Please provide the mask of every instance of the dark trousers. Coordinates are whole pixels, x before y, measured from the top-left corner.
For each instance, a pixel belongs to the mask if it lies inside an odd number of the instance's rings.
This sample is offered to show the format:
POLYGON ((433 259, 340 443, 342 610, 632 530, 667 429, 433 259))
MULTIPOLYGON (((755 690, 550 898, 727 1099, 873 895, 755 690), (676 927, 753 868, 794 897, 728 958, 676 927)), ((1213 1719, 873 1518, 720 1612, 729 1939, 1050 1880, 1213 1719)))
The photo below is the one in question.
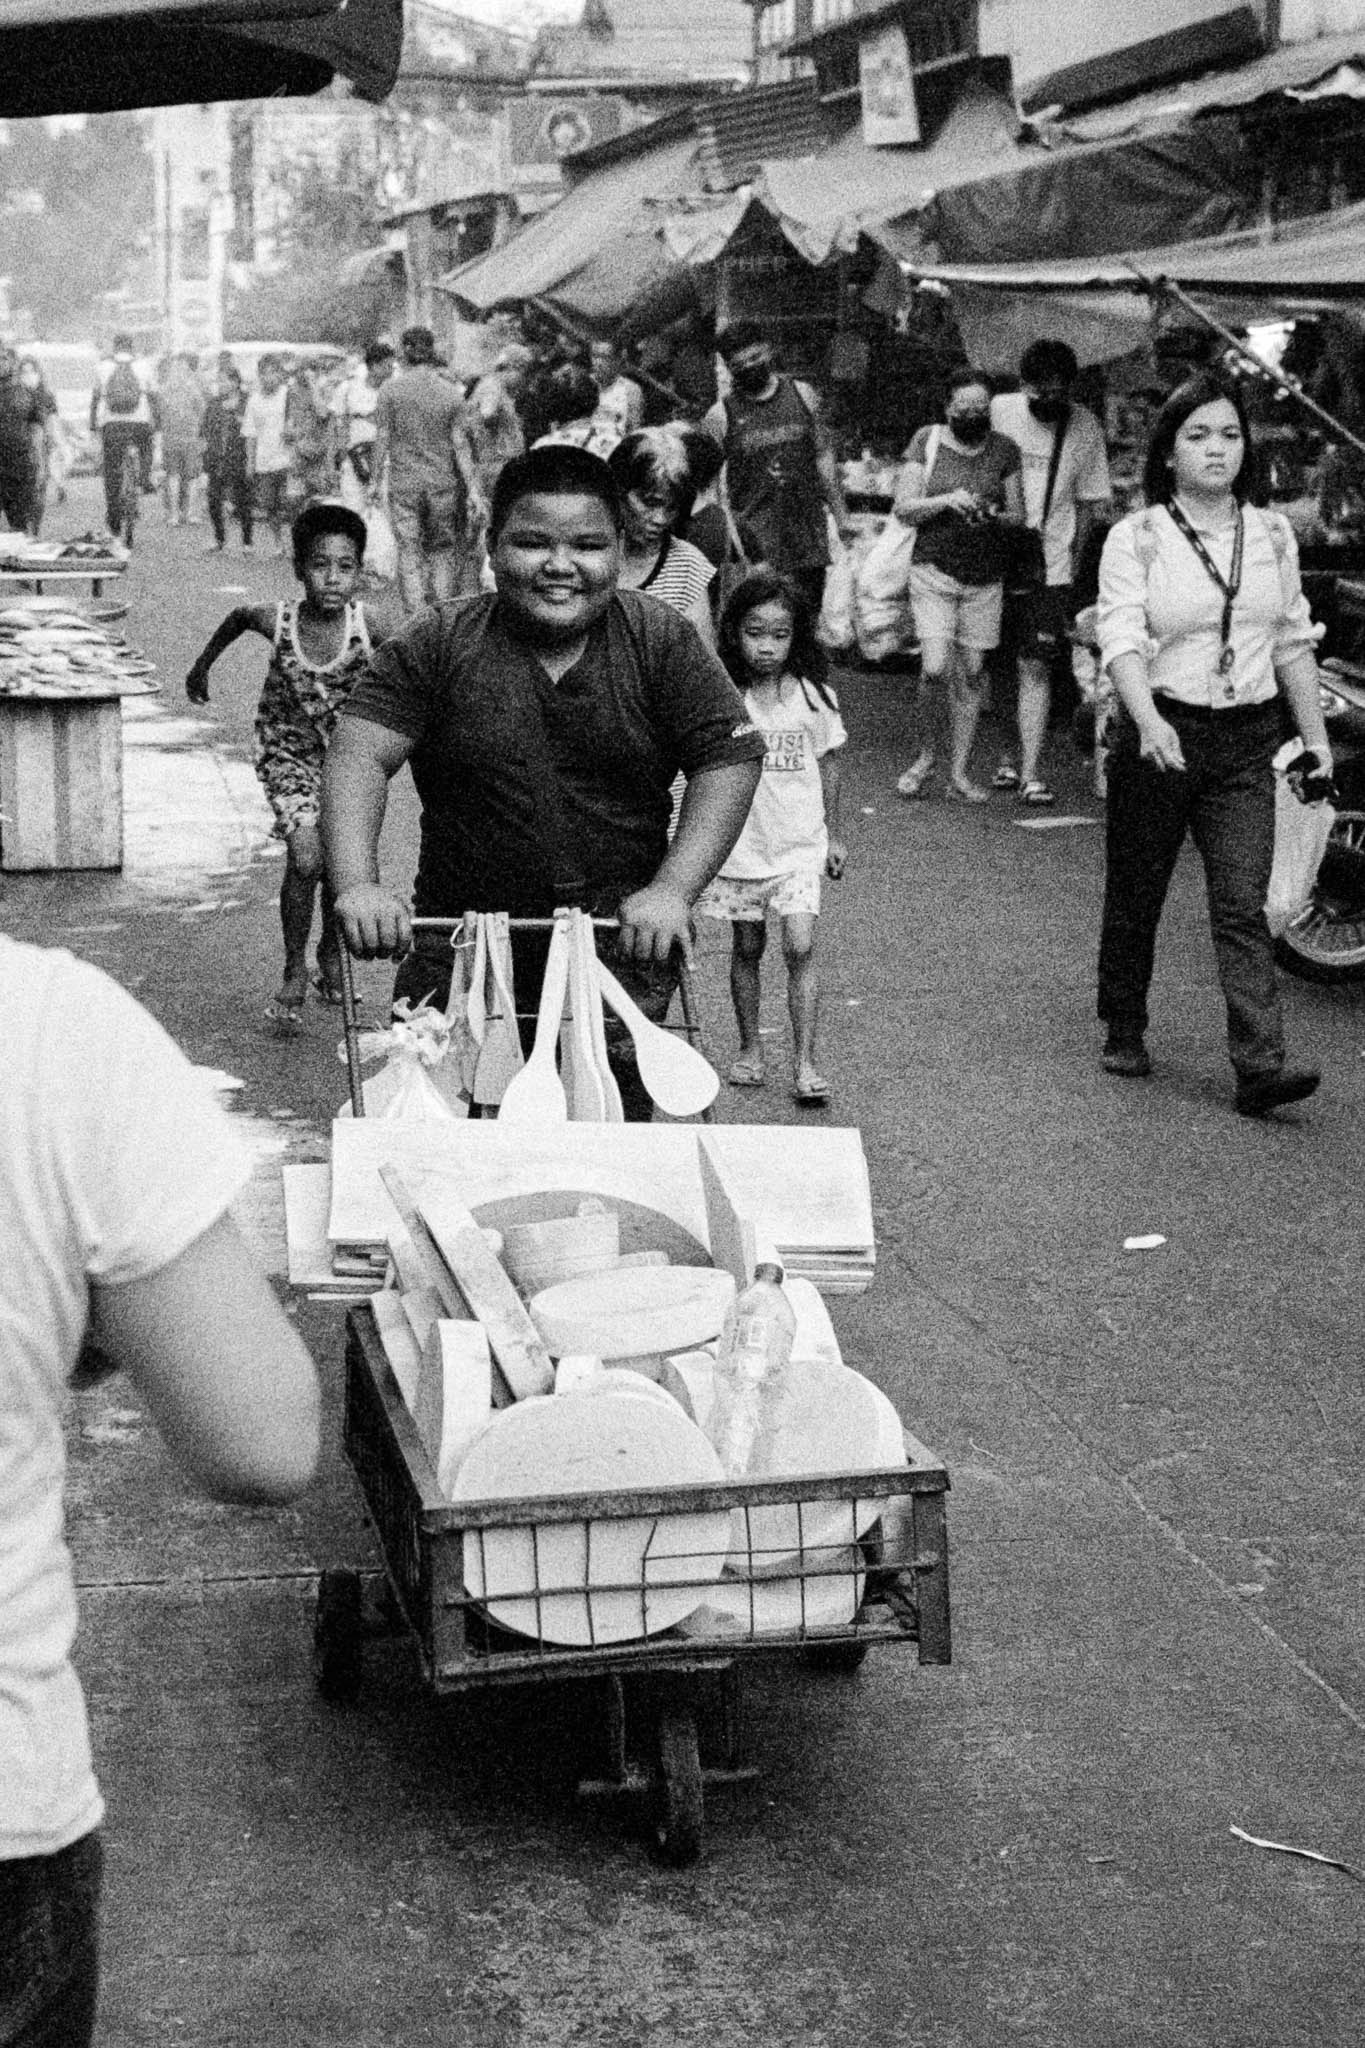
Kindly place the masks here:
POLYGON ((9 528, 21 532, 27 530, 33 517, 35 492, 33 475, 31 469, 21 474, 0 472, 0 512, 9 528))
POLYGON ((98 1921, 102 1858, 100 1838, 97 1831, 55 1855, 0 1861, 0 2040, 9 2048, 86 2048, 93 2036, 98 1986, 98 1921))
MULTIPOLYGON (((405 998, 414 1006, 424 1000, 440 1010, 448 1003, 452 966, 450 941, 441 934, 419 933, 413 948, 399 965, 394 983, 394 1001, 405 998)), ((515 1002, 523 1050, 529 1055, 535 1036, 536 1017, 549 944, 548 932, 514 930, 511 935, 515 1002)), ((677 981, 676 967, 620 961, 614 957, 614 933, 605 930, 596 932, 598 952, 650 1021, 663 1025, 677 981)), ((654 1104, 639 1074, 632 1037, 614 1013, 604 1006, 608 1064, 620 1090, 625 1121, 651 1121, 654 1104)))
POLYGON ((253 530, 253 510, 251 484, 244 467, 239 469, 212 468, 205 468, 207 507, 215 542, 221 548, 226 542, 225 508, 229 504, 241 528, 244 545, 251 545, 253 530))
POLYGON ((154 431, 151 425, 144 422, 111 420, 105 424, 102 434, 102 464, 107 526, 110 533, 117 533, 122 526, 121 467, 125 450, 130 443, 137 449, 142 491, 150 491, 154 431))
POLYGON ((1190 832, 1204 867, 1213 941, 1226 1008, 1229 1053, 1239 1075, 1277 1071, 1284 1063, 1283 1029, 1271 940, 1263 913, 1275 843, 1272 757, 1285 736, 1279 702, 1224 712, 1195 711, 1163 698, 1158 707, 1180 735, 1186 771, 1160 771, 1140 759, 1136 725, 1125 713, 1120 720, 1108 776, 1105 891, 1099 961, 1098 1015, 1115 1031, 1136 1035, 1145 1030, 1158 922, 1185 832, 1190 832))

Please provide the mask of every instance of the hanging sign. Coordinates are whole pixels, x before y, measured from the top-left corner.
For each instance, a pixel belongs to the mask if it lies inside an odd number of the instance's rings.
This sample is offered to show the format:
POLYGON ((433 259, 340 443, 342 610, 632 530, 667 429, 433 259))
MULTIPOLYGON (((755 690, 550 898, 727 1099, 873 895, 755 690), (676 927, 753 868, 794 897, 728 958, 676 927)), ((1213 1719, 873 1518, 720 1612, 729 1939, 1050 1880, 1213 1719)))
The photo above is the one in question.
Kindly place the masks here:
POLYGON ((859 43, 859 59, 863 139, 868 146, 892 146, 919 143, 921 135, 907 35, 902 24, 894 21, 866 34, 859 43))

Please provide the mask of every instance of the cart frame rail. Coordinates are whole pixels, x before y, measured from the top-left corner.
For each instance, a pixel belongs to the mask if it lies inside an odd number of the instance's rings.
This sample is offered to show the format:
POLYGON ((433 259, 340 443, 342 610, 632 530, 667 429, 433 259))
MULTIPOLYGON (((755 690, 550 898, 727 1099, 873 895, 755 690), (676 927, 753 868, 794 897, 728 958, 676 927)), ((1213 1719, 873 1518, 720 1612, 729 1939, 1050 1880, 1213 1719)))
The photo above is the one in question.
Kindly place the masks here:
MULTIPOLYGON (((438 1694, 533 1680, 641 1671, 682 1673, 726 1666, 739 1657, 797 1648, 863 1647, 878 1642, 915 1642, 922 1665, 951 1661, 946 1508, 948 1473, 927 1449, 906 1435, 907 1469, 712 1484, 639 1492, 453 1504, 440 1491, 412 1417, 386 1359, 372 1313, 365 1305, 347 1315, 344 1443, 378 1536, 392 1590, 418 1643, 427 1680, 438 1694), (465 1586, 465 1541, 489 1530, 811 1503, 848 1501, 852 1527, 838 1548, 843 1554, 853 1539, 853 1503, 884 1502, 874 1536, 862 1540, 864 1594, 853 1623, 833 1627, 801 1626, 789 1632, 727 1630, 710 1635, 667 1629, 641 1639, 573 1648, 492 1628, 465 1586)), ((816 1550, 799 1577, 815 1579, 839 1569, 816 1550)))

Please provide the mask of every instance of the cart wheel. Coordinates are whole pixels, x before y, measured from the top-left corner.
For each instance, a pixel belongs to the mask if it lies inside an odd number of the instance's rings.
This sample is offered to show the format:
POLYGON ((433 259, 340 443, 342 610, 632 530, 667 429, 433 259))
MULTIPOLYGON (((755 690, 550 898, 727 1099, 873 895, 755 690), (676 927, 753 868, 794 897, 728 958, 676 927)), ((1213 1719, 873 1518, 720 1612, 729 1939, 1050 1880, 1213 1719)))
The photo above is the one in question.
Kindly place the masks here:
POLYGON ((347 1570, 323 1570, 319 1579, 314 1635, 314 1677, 322 1698, 337 1704, 352 1704, 359 1694, 362 1676, 362 1586, 358 1573, 347 1570))
POLYGON ((869 1646, 866 1642, 847 1641, 808 1646, 806 1653, 806 1661, 811 1669, 830 1675, 853 1675, 860 1669, 868 1653, 869 1646))
POLYGON ((704 1796, 695 1713, 685 1708, 665 1708, 659 1726, 660 1773, 653 1824, 655 1852, 661 1862, 677 1869, 696 1863, 702 1849, 704 1796))

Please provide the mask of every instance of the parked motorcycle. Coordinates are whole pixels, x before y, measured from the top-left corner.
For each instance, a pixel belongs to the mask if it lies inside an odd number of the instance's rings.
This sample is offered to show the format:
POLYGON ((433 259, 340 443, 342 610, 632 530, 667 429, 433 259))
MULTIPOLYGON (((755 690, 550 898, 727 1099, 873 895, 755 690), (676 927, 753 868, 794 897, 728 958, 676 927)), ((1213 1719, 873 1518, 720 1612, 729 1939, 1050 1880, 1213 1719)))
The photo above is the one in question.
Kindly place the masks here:
POLYGON ((1328 984, 1365 980, 1365 584, 1339 577, 1336 582, 1334 612, 1326 645, 1334 650, 1321 658, 1323 712, 1333 752, 1340 801, 1310 900, 1277 940, 1277 957, 1284 968, 1302 978, 1328 984))

